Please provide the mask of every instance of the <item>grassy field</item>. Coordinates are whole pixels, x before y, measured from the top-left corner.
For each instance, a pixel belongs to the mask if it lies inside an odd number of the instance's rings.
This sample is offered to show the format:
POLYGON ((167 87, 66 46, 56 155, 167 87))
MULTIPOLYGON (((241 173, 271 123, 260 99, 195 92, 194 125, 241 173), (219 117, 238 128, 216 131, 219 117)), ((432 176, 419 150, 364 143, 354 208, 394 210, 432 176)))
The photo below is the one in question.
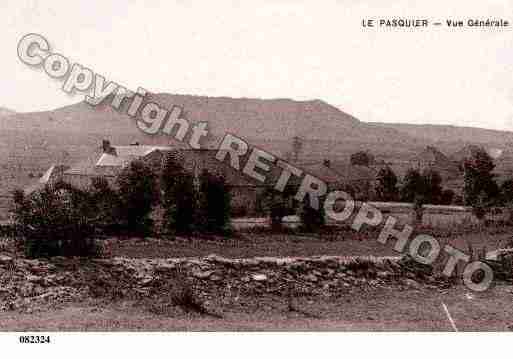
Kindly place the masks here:
MULTIPOLYGON (((392 239, 384 245, 377 242, 378 232, 356 232, 352 230, 341 230, 336 232, 324 234, 290 234, 256 233, 240 233, 230 238, 220 237, 196 238, 157 239, 137 240, 131 239, 126 241, 118 240, 109 246, 112 256, 120 256, 140 258, 171 257, 199 257, 216 254, 226 257, 239 258, 261 256, 275 256, 279 257, 294 256, 332 255, 343 256, 381 256, 398 255, 393 249, 396 240, 392 239)), ((509 246, 512 236, 511 229, 507 228, 500 230, 493 228, 482 232, 463 234, 439 238, 441 245, 448 244, 467 252, 470 246, 475 250, 484 248, 488 251, 509 246)), ((436 233, 432 233, 437 238, 436 233)))

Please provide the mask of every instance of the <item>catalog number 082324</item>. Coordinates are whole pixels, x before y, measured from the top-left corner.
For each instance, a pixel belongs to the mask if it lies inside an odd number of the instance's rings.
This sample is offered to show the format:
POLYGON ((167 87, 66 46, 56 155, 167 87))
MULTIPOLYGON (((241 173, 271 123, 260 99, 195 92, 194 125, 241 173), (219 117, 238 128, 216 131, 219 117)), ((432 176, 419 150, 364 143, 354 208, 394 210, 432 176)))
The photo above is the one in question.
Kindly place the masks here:
POLYGON ((40 343, 42 344, 46 343, 50 343, 50 336, 40 335, 35 335, 37 336, 31 335, 23 335, 19 337, 19 342, 23 344, 36 344, 40 343))

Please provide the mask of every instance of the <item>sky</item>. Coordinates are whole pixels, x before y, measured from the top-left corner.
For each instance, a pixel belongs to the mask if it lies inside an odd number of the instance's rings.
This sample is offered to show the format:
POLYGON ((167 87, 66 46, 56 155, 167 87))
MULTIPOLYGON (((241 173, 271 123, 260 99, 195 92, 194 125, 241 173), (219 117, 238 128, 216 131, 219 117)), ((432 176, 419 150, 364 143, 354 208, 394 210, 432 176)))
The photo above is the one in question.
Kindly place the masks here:
POLYGON ((50 42, 51 50, 62 54, 111 80, 133 89, 141 86, 153 92, 215 96, 262 98, 322 99, 363 121, 444 124, 480 127, 513 131, 513 0, 458 0, 448 1, 382 0, 296 1, 288 0, 266 1, 164 1, 148 0, 98 1, 0 0, 0 19, 4 25, 0 37, 3 55, 0 59, 0 106, 22 112, 54 109, 83 100, 83 95, 69 96, 61 90, 62 83, 47 76, 43 70, 31 68, 18 59, 16 49, 19 41, 26 33, 40 33, 50 42), (444 27, 412 30, 362 28, 362 18, 427 18, 431 20, 478 18, 503 18, 509 20, 512 26, 500 29, 451 29, 444 27))

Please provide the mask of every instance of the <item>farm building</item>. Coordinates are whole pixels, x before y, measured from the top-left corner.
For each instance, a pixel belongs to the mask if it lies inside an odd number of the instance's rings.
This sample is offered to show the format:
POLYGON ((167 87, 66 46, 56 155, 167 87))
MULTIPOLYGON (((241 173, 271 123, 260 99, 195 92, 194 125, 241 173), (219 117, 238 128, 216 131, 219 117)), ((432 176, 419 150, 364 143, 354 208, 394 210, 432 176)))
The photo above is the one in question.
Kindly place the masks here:
POLYGON ((364 200, 370 198, 372 190, 375 184, 377 172, 372 168, 364 166, 338 162, 333 162, 329 160, 325 160, 321 162, 302 164, 298 166, 306 172, 324 181, 328 186, 329 190, 341 189, 350 192, 355 199, 364 200))
POLYGON ((134 160, 140 160, 159 170, 167 154, 173 152, 177 155, 184 168, 197 176, 205 169, 214 174, 223 175, 232 194, 232 209, 246 215, 255 214, 262 211, 262 199, 267 189, 274 184, 279 173, 272 171, 268 174, 266 183, 261 183, 232 168, 228 162, 221 162, 216 159, 217 150, 211 149, 179 149, 168 146, 153 146, 136 144, 123 146, 111 145, 109 141, 103 140, 101 151, 95 151, 86 159, 70 167, 56 165, 52 166, 38 182, 25 189, 25 193, 29 194, 47 185, 61 181, 68 183, 78 188, 86 189, 91 185, 91 181, 95 178, 102 177, 106 179, 111 186, 115 186, 117 177, 122 170, 134 160))
MULTIPOLYGON (((111 144, 108 140, 104 140, 100 149, 92 152, 86 159, 69 167, 58 165, 53 165, 37 183, 27 188, 25 192, 30 193, 48 184, 64 181, 78 188, 87 189, 94 178, 102 177, 106 179, 110 185, 115 187, 117 177, 122 170, 134 160, 140 160, 148 164, 158 173, 166 156, 172 152, 174 156, 178 156, 180 162, 185 169, 197 176, 204 170, 224 177, 230 190, 232 199, 232 207, 235 216, 251 216, 263 214, 265 197, 278 180, 282 170, 276 166, 272 166, 263 183, 231 167, 228 160, 222 162, 216 159, 217 150, 211 149, 186 149, 167 146, 146 145, 136 144, 119 146, 111 144)), ((350 188, 356 199, 367 199, 374 183, 376 175, 375 170, 367 167, 336 163, 326 160, 319 163, 300 164, 295 166, 307 173, 326 182, 329 190, 350 188)), ((293 176, 289 182, 290 187, 294 188, 300 185, 301 178, 293 176)), ((241 158, 243 164, 248 159, 249 154, 241 158)))

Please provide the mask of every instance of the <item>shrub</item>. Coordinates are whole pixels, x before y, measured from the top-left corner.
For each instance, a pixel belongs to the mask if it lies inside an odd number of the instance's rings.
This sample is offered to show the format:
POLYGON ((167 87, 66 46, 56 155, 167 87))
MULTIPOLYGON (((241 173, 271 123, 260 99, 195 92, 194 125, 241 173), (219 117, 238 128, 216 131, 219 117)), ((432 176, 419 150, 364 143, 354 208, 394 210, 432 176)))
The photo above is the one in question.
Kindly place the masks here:
POLYGON ((186 312, 209 316, 217 318, 222 318, 222 315, 216 313, 211 311, 206 307, 205 302, 201 297, 200 293, 195 290, 193 282, 188 276, 186 268, 180 266, 172 271, 161 275, 159 282, 154 291, 154 300, 159 303, 161 308, 168 307, 169 305, 179 307, 186 312))
POLYGON ((168 291, 169 291, 170 300, 172 304, 180 307, 186 311, 204 313, 206 312, 202 302, 200 301, 196 292, 195 291, 191 282, 186 275, 179 270, 177 270, 176 273, 171 281, 171 285, 168 291))
POLYGON ((86 193, 65 184, 58 184, 54 186, 49 186, 27 197, 20 191, 16 191, 13 195, 15 206, 14 210, 15 226, 19 243, 24 250, 26 255, 30 258, 60 256, 98 256, 100 251, 93 238, 94 230, 91 206, 86 193))
POLYGON ((152 168, 140 161, 132 161, 120 174, 117 179, 119 190, 119 199, 120 204, 119 213, 119 220, 122 226, 132 234, 145 236, 150 233, 152 228, 153 222, 150 217, 153 206, 157 203, 159 196, 157 185, 157 178, 152 168))

